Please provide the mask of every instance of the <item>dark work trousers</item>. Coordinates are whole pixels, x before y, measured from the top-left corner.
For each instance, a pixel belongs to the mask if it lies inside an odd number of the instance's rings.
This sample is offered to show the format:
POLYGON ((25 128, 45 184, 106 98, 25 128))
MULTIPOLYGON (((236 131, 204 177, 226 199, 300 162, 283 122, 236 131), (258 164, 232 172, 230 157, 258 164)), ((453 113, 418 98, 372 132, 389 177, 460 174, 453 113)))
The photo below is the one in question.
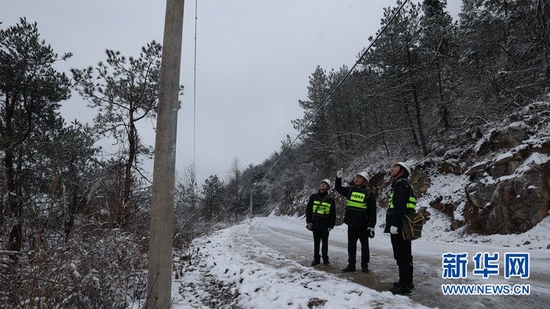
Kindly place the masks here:
POLYGON ((369 240, 367 231, 367 227, 360 227, 348 226, 348 261, 349 265, 355 267, 356 261, 357 241, 359 240, 361 244, 361 266, 363 269, 368 267, 370 261, 369 240))
POLYGON ((314 245, 314 258, 317 262, 320 258, 319 250, 320 248, 320 244, 322 241, 322 244, 321 253, 324 261, 328 261, 328 243, 329 231, 325 230, 317 229, 313 229, 314 245))
POLYGON ((402 234, 391 234, 391 242, 395 259, 397 263, 399 270, 399 284, 402 286, 407 286, 413 284, 413 265, 412 248, 412 244, 410 240, 404 240, 402 234))

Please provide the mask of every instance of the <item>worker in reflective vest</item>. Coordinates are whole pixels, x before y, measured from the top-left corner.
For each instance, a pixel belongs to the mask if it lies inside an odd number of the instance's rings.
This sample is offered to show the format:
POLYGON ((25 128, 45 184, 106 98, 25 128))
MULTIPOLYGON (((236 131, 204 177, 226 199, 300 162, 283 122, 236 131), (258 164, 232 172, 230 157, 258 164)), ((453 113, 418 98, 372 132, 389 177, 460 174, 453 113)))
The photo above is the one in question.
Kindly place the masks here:
POLYGON ((334 199, 328 192, 331 186, 331 182, 327 179, 323 179, 320 183, 318 192, 310 196, 306 209, 306 216, 307 228, 313 232, 314 242, 314 259, 311 266, 315 266, 320 264, 320 256, 319 252, 321 242, 322 244, 321 252, 324 265, 330 265, 328 254, 328 241, 329 233, 334 227, 336 219, 336 212, 334 199))
POLYGON ((376 200, 373 192, 367 187, 368 181, 368 175, 365 171, 356 174, 353 187, 342 187, 343 170, 338 170, 335 184, 335 190, 346 198, 346 207, 344 223, 348 225, 348 266, 341 271, 344 272, 351 272, 356 270, 356 261, 357 241, 359 240, 361 244, 361 266, 362 272, 366 274, 369 270, 368 265, 370 261, 369 238, 373 238, 375 234, 374 228, 376 223, 376 200))
POLYGON ((403 162, 398 162, 391 169, 390 174, 393 180, 389 203, 386 215, 386 226, 384 232, 390 234, 393 254, 399 269, 399 281, 395 282, 390 290, 394 294, 408 295, 414 287, 413 280, 413 268, 412 245, 411 240, 405 240, 402 233, 402 223, 406 213, 416 213, 416 200, 414 191, 407 179, 411 172, 407 164, 403 162))

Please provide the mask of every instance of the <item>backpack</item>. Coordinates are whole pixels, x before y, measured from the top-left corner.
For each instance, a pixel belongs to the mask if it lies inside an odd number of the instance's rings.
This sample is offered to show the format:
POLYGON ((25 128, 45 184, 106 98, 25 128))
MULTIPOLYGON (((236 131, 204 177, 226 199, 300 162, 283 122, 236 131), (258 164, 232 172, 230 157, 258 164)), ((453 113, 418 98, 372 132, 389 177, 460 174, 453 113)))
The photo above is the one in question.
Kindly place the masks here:
POLYGON ((402 225, 402 232, 404 240, 415 240, 421 237, 422 232, 422 228, 425 220, 424 216, 420 212, 405 214, 402 225))

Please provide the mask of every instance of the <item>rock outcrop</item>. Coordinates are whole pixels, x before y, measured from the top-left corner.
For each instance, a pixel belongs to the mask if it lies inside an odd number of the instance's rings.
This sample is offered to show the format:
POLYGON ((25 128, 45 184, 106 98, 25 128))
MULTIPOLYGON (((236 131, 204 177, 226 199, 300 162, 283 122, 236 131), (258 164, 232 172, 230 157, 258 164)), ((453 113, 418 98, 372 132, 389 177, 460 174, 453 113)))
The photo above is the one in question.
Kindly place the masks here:
POLYGON ((413 179, 420 195, 429 190, 428 174, 450 173, 468 175, 467 181, 464 185, 466 205, 460 209, 461 202, 444 203, 442 198, 431 196, 430 205, 453 218, 452 230, 467 224, 471 230, 485 234, 502 234, 521 233, 529 230, 548 215, 550 203, 550 103, 539 102, 532 104, 512 115, 507 121, 487 125, 483 128, 471 128, 476 134, 465 133, 471 140, 459 146, 448 148, 442 156, 436 160, 430 160, 416 166, 413 179), (456 214, 457 209, 462 210, 461 214, 456 214))

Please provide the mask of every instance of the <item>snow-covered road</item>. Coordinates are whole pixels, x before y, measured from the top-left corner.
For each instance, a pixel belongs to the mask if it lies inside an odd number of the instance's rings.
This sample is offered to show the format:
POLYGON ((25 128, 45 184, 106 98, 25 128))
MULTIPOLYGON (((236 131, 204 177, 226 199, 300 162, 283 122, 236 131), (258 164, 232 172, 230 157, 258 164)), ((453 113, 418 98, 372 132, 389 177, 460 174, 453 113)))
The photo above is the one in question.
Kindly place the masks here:
MULTIPOLYGON (((530 252, 530 279, 513 278, 507 279, 502 275, 486 279, 472 275, 473 264, 471 265, 468 278, 457 281, 442 278, 442 254, 449 252, 468 252, 471 257, 478 252, 501 253, 522 251, 517 248, 498 247, 474 244, 450 243, 435 241, 418 240, 413 242, 413 250, 415 269, 415 281, 416 287, 410 298, 426 306, 444 308, 547 308, 550 303, 550 257, 548 250, 530 252), (485 296, 443 295, 440 285, 449 283, 496 284, 530 284, 530 295, 506 296, 499 295, 485 296)), ((391 251, 389 236, 378 231, 376 237, 370 240, 371 258, 369 275, 358 272, 343 275, 339 271, 347 265, 347 242, 346 225, 337 228, 331 232, 329 242, 329 255, 331 259, 331 267, 322 265, 314 267, 318 270, 329 272, 341 278, 346 279, 378 291, 387 291, 397 279, 397 267, 391 251)), ((285 256, 305 266, 310 265, 313 257, 312 249, 313 243, 311 232, 305 229, 305 221, 280 217, 267 217, 265 218, 256 218, 250 223, 249 234, 255 239, 285 256)), ((358 250, 358 262, 360 259, 360 250, 358 250)))
POLYGON ((346 226, 338 226, 330 233, 329 246, 330 266, 322 265, 311 267, 313 241, 311 232, 306 229, 304 219, 281 217, 262 217, 218 232, 212 236, 198 240, 194 243, 198 257, 191 259, 198 262, 186 264, 182 277, 174 282, 174 308, 362 308, 421 308, 425 307, 452 308, 547 308, 550 303, 550 256, 547 249, 528 249, 514 246, 455 243, 430 240, 418 240, 412 243, 415 267, 415 289, 409 297, 393 295, 387 291, 397 278, 397 268, 392 256, 389 237, 380 230, 370 244, 371 250, 370 274, 358 272, 345 274, 339 272, 347 263, 347 249, 346 226), (506 280, 502 274, 485 279, 472 275, 473 263, 468 263, 468 277, 464 279, 442 279, 442 254, 449 252, 468 253, 470 258, 479 252, 498 252, 502 255, 507 252, 530 252, 530 278, 524 279, 513 277, 506 280), (443 295, 440 285, 453 283, 468 284, 502 284, 510 285, 521 284, 530 286, 530 295, 443 295))

